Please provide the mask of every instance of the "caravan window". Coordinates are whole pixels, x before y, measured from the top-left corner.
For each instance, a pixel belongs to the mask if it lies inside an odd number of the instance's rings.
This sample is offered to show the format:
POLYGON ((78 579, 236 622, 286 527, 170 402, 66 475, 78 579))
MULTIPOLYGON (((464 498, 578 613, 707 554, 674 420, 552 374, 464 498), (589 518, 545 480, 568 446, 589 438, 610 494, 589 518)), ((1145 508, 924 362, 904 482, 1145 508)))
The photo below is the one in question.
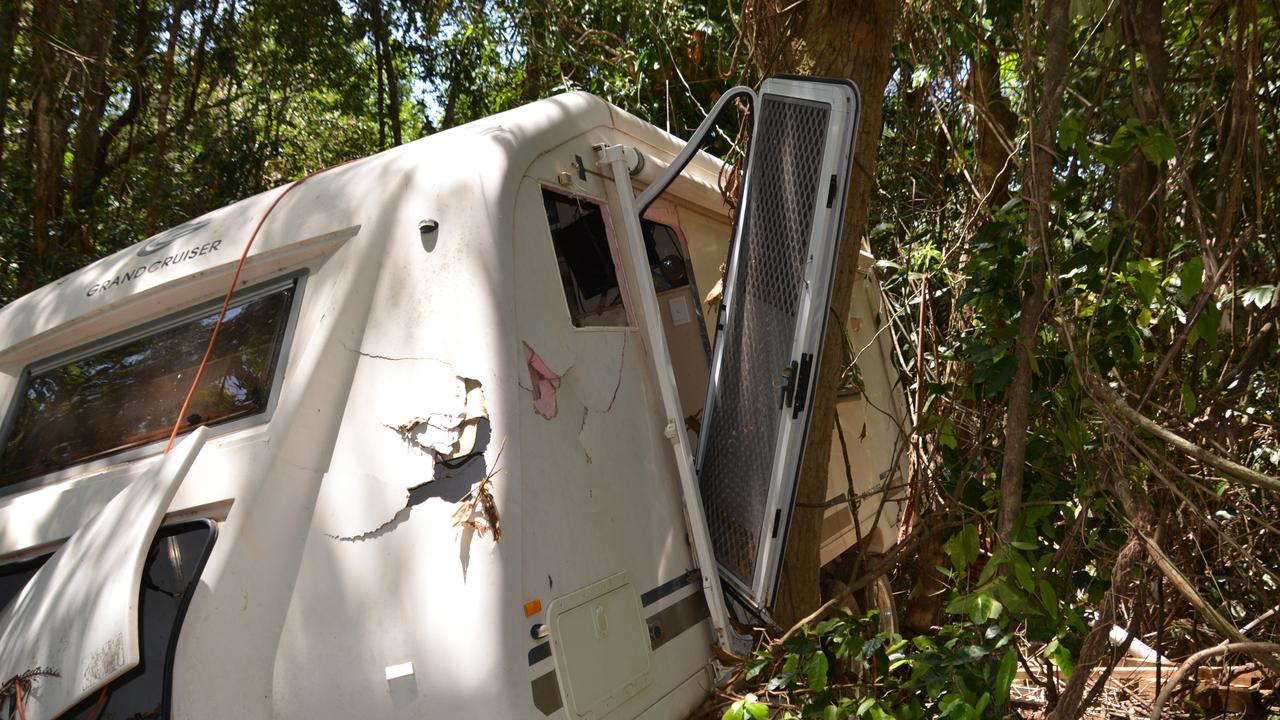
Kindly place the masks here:
MULTIPOLYGON (((599 204, 544 188, 543 197, 567 304, 573 324, 578 327, 601 326, 627 326, 629 321, 624 294, 617 269, 617 254, 608 236, 606 218, 599 204)), ((668 226, 646 219, 642 223, 648 263, 658 293, 690 285, 688 266, 675 231, 668 226)))
MULTIPOLYGON (((7 419, 0 465, 0 487, 166 437, 170 432, 207 346, 220 306, 204 307, 148 330, 28 368, 7 419)), ((229 307, 213 352, 183 423, 184 428, 229 421, 266 410, 294 294, 294 283, 251 293, 229 307)))
POLYGON ((544 189, 543 198, 557 259, 559 271, 571 319, 576 327, 603 326, 625 326, 629 324, 624 300, 617 273, 613 247, 610 242, 603 210, 597 203, 544 189))

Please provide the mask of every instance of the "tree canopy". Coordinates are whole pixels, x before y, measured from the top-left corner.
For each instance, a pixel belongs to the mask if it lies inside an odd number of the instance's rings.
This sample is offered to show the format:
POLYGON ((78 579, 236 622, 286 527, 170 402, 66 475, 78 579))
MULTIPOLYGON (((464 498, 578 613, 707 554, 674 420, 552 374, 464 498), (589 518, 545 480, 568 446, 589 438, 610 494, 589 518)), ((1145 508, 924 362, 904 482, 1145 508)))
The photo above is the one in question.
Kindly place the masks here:
POLYGON ((1106 637, 1116 623, 1175 659, 1224 641, 1278 639, 1280 584, 1280 244, 1277 200, 1280 187, 1280 6, 1273 0, 919 0, 689 2, 446 0, 182 0, 168 5, 144 0, 0 1, 0 301, 12 298, 167 226, 328 165, 368 154, 557 92, 584 88, 678 135, 687 135, 722 90, 783 70, 865 73, 883 105, 869 122, 872 149, 853 176, 866 201, 849 230, 876 254, 913 421, 907 543, 886 563, 859 561, 857 569, 894 572, 909 637, 885 636, 856 614, 833 616, 760 651, 733 691, 744 696, 751 678, 774 680, 728 710, 743 718, 770 711, 808 717, 1000 716, 1007 711, 1013 673, 1024 666, 1057 717, 1076 717, 1103 696, 1090 671, 1118 660, 1106 637))

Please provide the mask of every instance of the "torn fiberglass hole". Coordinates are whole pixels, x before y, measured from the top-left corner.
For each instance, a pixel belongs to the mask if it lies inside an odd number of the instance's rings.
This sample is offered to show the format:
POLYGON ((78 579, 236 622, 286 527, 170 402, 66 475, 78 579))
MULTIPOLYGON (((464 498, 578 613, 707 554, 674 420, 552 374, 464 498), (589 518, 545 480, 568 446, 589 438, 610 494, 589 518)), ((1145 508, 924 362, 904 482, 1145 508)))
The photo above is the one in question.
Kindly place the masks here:
POLYGON ((460 412, 440 412, 414 418, 397 426, 390 426, 408 445, 433 456, 438 464, 450 469, 457 469, 483 454, 487 441, 483 444, 478 442, 481 436, 481 423, 488 424, 488 418, 483 389, 479 380, 458 376, 465 390, 465 402, 460 412))

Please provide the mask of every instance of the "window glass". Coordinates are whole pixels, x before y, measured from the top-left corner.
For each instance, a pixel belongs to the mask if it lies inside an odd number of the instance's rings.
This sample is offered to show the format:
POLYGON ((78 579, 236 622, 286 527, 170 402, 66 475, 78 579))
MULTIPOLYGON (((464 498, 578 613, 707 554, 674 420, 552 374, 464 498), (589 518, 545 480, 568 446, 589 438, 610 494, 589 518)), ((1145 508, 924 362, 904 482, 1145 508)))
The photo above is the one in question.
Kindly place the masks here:
POLYGON ((575 326, 626 326, 628 322, 602 211, 599 204, 543 189, 544 203, 557 258, 560 275, 572 321, 575 326))
MULTIPOLYGON (((36 366, 26 373, 8 423, 0 464, 0 485, 9 484, 168 436, 206 348, 219 311, 216 307, 148 333, 50 365, 36 366)), ((228 310, 211 357, 183 422, 184 430, 198 425, 224 422, 263 411, 267 406, 294 291, 293 285, 235 303, 228 310)))
POLYGON ((688 286, 690 273, 677 236, 673 228, 650 220, 642 220, 642 228, 651 272, 657 292, 688 286))
MULTIPOLYGON (((94 707, 100 697, 97 691, 58 720, 87 720, 91 718, 168 718, 171 692, 170 684, 178 630, 216 535, 213 522, 195 521, 161 528, 149 551, 143 573, 139 612, 140 620, 141 664, 110 684, 105 702, 95 716, 94 707)), ((0 609, 12 600, 51 556, 44 556, 33 560, 0 567, 0 609)), ((34 680, 37 693, 40 680, 34 680)))
MULTIPOLYGON (((602 210, 597 203, 543 189, 544 202, 570 316, 575 326, 627 326, 629 321, 602 210)), ((642 220, 642 227, 651 274, 658 292, 689 286, 690 273, 674 228, 649 220, 642 220)))

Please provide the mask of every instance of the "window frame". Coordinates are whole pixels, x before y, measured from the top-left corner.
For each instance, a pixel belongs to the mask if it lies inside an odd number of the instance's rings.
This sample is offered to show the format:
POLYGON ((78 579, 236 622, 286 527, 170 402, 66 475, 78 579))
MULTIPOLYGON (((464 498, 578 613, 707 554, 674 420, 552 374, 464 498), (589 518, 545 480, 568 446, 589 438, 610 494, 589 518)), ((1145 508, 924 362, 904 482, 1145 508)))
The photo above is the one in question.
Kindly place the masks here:
MULTIPOLYGON (((32 374, 46 371, 118 346, 183 324, 220 310, 225 296, 219 295, 152 319, 143 321, 124 330, 77 345, 68 350, 27 363, 19 374, 5 406, 5 413, 0 424, 0 444, 7 442, 18 416, 23 394, 32 374)), ((213 437, 269 422, 279 402, 280 390, 288 370, 290 350, 297 327, 309 269, 303 268, 236 291, 232 298, 233 306, 292 287, 293 294, 287 314, 266 404, 262 411, 210 425, 213 437)), ((0 481, 0 498, 58 483, 72 477, 80 476, 154 455, 168 441, 165 437, 86 458, 64 467, 7 483, 0 481)), ((193 427, 182 431, 179 436, 186 435, 193 427)))
POLYGON ((561 186, 544 183, 538 183, 540 206, 543 222, 547 227, 547 238, 550 243, 551 255, 554 264, 557 256, 553 231, 546 222, 545 201, 545 194, 549 192, 568 200, 590 203, 600 208, 611 259, 613 263, 627 322, 623 325, 595 325, 579 326, 575 322, 562 281, 557 274, 556 282, 560 290, 560 297, 569 326, 575 331, 596 332, 636 329, 638 325, 633 310, 629 287, 621 260, 609 201, 579 192, 571 192, 561 186))

